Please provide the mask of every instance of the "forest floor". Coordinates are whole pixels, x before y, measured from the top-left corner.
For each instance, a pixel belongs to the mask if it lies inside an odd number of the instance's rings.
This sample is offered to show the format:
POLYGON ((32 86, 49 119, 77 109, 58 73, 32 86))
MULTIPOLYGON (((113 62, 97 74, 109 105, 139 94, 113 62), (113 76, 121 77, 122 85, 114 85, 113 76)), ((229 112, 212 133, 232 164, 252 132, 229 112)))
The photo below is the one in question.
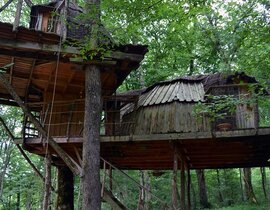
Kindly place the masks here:
POLYGON ((227 207, 212 209, 210 210, 269 210, 270 208, 270 203, 265 203, 267 204, 262 204, 256 205, 252 204, 246 205, 247 204, 243 205, 238 205, 227 207))

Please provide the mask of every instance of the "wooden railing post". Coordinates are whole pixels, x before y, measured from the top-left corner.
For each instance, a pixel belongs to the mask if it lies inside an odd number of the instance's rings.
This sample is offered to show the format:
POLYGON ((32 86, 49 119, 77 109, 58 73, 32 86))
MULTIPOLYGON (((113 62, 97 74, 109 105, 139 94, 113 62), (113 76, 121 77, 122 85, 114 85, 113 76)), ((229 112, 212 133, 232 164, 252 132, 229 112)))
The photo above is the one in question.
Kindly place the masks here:
POLYGON ((177 177, 178 163, 177 152, 175 147, 174 152, 173 169, 172 186, 172 209, 175 210, 177 209, 177 177))

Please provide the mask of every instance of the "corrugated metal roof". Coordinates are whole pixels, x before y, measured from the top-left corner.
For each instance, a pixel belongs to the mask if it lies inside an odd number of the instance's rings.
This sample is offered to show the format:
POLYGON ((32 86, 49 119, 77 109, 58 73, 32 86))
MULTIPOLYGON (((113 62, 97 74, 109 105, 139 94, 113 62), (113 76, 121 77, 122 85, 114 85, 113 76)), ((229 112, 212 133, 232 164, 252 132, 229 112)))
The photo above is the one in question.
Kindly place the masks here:
POLYGON ((148 106, 161 104, 168 103, 173 101, 188 102, 194 102, 203 101, 204 95, 204 90, 203 83, 199 82, 191 82, 183 81, 179 80, 174 82, 168 83, 161 83, 157 85, 151 89, 145 92, 140 96, 138 104, 140 106, 148 106))

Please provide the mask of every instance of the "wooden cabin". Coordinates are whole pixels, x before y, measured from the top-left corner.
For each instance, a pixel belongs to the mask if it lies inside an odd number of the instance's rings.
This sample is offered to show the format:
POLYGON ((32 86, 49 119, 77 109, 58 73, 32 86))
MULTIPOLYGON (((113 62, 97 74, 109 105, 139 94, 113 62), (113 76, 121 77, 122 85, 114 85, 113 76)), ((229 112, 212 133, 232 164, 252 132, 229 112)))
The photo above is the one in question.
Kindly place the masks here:
MULTIPOLYGON (((225 124, 230 127, 224 129, 230 130, 258 128, 258 105, 255 103, 242 103, 242 101, 249 101, 252 97, 252 91, 249 86, 258 82, 255 79, 242 73, 237 73, 229 75, 219 73, 210 75, 187 77, 170 80, 157 83, 146 89, 135 92, 140 96, 136 105, 130 103, 121 109, 122 114, 122 125, 121 130, 126 134, 142 135, 172 133, 204 132, 221 129, 225 124), (199 102, 209 107, 210 100, 210 95, 215 96, 229 96, 236 100, 240 100, 238 104, 236 103, 235 108, 233 113, 222 113, 225 115, 219 115, 214 119, 210 119, 208 112, 201 115, 195 114, 196 104, 199 102)), ((211 103, 218 103, 212 99, 211 103)), ((133 93, 127 93, 130 95, 133 93)))
POLYGON ((171 80, 157 83, 146 89, 141 93, 136 107, 134 107, 132 103, 126 106, 122 109, 122 118, 124 130, 128 134, 132 133, 136 135, 143 135, 167 133, 182 132, 182 133, 189 132, 200 132, 210 130, 208 121, 206 121, 204 117, 201 121, 194 115, 193 110, 196 103, 204 101, 204 91, 203 84, 200 80, 180 78, 179 79, 171 80), (126 126, 128 121, 135 121, 134 125, 126 126))

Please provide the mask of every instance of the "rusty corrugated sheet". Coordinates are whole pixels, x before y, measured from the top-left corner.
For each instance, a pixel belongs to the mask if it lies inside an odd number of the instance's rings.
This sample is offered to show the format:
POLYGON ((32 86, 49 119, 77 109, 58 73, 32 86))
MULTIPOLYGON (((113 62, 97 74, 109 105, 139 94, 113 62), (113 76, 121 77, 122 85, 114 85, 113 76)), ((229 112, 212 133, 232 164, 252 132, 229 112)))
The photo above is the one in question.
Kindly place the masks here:
POLYGON ((138 102, 139 107, 142 106, 148 106, 169 103, 174 101, 185 102, 194 102, 203 101, 204 95, 204 88, 202 83, 197 81, 196 82, 179 81, 175 81, 177 82, 159 84, 154 87, 140 96, 139 103, 138 102))

